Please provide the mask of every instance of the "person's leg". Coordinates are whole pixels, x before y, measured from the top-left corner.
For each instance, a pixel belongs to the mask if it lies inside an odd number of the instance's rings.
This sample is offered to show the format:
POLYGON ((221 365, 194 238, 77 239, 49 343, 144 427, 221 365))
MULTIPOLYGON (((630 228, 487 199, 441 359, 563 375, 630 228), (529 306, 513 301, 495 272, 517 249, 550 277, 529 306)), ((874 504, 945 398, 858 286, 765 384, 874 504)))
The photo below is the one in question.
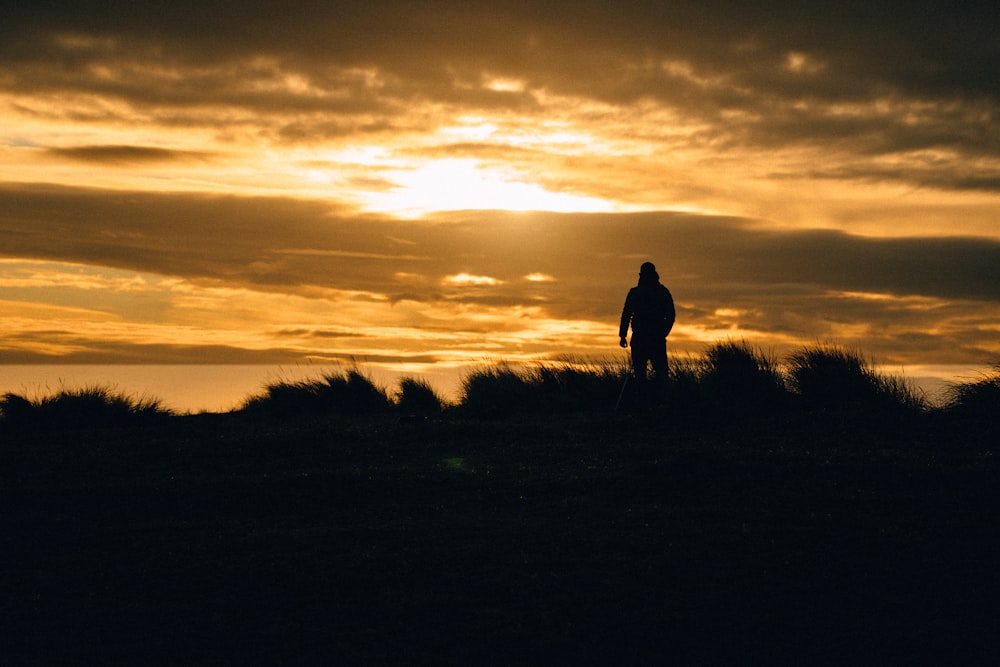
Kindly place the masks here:
POLYGON ((641 384, 645 382, 647 378, 647 368, 650 358, 647 346, 643 345, 641 341, 637 341, 634 337, 631 343, 631 355, 634 379, 641 384))
POLYGON ((657 341, 649 351, 649 358, 655 377, 661 380, 665 380, 669 374, 669 369, 666 346, 666 341, 657 341))
POLYGON ((669 367, 666 348, 666 341, 657 341, 650 351, 650 361, 653 371, 653 379, 652 384, 656 401, 666 401, 669 396, 669 367))
POLYGON ((648 368, 653 355, 650 341, 636 338, 632 339, 632 352, 633 372, 635 379, 635 394, 636 406, 642 409, 646 409, 655 402, 656 392, 653 385, 649 380, 648 368))

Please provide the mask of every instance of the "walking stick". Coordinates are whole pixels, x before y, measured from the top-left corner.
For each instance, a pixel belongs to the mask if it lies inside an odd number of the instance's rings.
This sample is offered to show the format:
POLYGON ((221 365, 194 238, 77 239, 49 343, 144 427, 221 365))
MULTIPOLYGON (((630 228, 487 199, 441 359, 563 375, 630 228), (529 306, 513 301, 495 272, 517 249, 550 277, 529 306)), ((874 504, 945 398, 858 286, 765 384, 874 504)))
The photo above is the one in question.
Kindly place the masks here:
POLYGON ((614 411, 617 412, 621 403, 624 393, 628 383, 629 375, 626 375, 621 389, 617 399, 614 411))

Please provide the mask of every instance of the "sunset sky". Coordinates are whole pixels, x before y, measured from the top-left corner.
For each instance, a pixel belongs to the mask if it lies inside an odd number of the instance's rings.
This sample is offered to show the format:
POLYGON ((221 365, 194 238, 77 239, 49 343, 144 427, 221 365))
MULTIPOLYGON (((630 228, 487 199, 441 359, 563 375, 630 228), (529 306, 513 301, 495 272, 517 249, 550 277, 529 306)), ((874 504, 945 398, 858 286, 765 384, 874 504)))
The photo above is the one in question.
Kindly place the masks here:
POLYGON ((988 366, 1000 358, 1000 19, 994 2, 541 2, 251 2, 212 1, 38 2, 5 8, 0 25, 0 363, 286 363, 349 360, 407 368, 617 354, 618 315, 642 261, 654 261, 679 308, 671 352, 697 355, 715 340, 746 339, 779 356, 802 345, 826 341, 861 349, 889 366, 988 366))

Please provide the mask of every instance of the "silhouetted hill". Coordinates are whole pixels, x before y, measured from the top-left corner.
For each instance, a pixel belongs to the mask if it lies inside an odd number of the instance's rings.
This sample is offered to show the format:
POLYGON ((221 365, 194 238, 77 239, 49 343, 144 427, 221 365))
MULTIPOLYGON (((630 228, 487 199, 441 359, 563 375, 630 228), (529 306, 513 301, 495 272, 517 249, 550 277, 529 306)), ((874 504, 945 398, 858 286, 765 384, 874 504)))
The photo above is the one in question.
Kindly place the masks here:
MULTIPOLYGON (((420 388, 422 412, 399 410, 400 396, 375 401, 359 375, 353 389, 374 409, 353 414, 320 405, 308 410, 268 409, 262 400, 228 414, 130 416, 119 421, 43 427, 30 420, 0 426, 0 491, 5 575, 0 581, 0 651, 6 664, 387 664, 992 664, 1000 655, 995 623, 1000 611, 1000 485, 994 423, 984 412, 994 381, 955 395, 949 407, 932 409, 909 402, 808 401, 753 350, 736 346, 702 368, 678 365, 667 395, 613 411, 621 386, 613 371, 554 368, 515 376, 496 368, 468 384, 465 403, 435 411, 420 388), (589 410, 571 409, 568 394, 597 403, 589 410), (740 402, 746 387, 775 398, 740 402), (717 368, 721 362, 740 367, 751 379, 717 368)), ((38 403, 7 398, 3 410, 39 410, 38 403)))

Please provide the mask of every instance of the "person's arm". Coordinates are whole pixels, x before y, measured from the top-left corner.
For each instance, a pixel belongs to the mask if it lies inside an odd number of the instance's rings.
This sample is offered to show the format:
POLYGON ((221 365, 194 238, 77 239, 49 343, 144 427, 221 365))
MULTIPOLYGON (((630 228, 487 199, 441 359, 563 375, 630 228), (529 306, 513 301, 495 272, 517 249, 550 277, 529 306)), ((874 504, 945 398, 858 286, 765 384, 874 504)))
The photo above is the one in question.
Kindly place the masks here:
POLYGON ((676 311, 672 296, 668 289, 664 287, 666 304, 666 314, 664 320, 664 336, 668 335, 672 329, 676 318, 676 311))
POLYGON ((624 348, 628 346, 627 335, 632 316, 632 306, 631 302, 632 292, 630 291, 626 299, 621 316, 619 330, 620 346, 624 348))

